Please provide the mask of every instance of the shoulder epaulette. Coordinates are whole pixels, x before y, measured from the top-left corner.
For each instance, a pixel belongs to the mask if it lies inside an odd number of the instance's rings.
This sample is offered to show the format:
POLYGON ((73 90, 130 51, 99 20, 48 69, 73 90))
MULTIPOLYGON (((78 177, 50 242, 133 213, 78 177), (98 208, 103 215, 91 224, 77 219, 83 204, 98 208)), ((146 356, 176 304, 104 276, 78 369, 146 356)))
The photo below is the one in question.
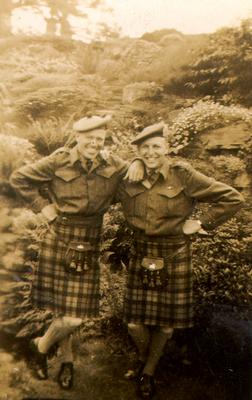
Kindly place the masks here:
POLYGON ((176 160, 171 163, 171 165, 173 168, 177 168, 189 170, 192 168, 190 164, 186 161, 180 160, 176 160))

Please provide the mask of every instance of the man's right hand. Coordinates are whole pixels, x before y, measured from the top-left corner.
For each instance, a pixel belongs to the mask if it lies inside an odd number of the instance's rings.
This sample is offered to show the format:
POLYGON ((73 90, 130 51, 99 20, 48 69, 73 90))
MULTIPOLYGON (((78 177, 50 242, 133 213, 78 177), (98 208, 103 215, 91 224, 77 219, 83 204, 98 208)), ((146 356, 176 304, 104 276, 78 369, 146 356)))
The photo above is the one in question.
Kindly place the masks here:
POLYGON ((57 212, 54 204, 50 204, 46 206, 41 210, 42 217, 43 216, 47 222, 52 222, 57 216, 57 212))

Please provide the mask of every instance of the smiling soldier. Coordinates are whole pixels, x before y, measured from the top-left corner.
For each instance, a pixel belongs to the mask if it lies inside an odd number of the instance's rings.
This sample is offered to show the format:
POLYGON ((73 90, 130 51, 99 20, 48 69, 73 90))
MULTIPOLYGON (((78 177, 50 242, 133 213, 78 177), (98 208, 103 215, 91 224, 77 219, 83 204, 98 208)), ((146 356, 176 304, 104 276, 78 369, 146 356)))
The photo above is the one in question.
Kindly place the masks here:
POLYGON ((146 167, 146 174, 142 182, 133 183, 127 182, 122 182, 118 195, 122 203, 124 214, 129 225, 133 231, 134 242, 131 260, 129 265, 124 310, 124 315, 129 331, 139 351, 139 361, 135 369, 127 372, 126 377, 133 376, 138 376, 138 390, 141 398, 151 398, 155 391, 154 373, 166 343, 172 336, 174 328, 188 328, 193 326, 193 305, 191 256, 189 235, 197 232, 203 229, 207 231, 216 227, 225 221, 241 208, 243 199, 239 192, 227 185, 204 175, 194 169, 188 164, 184 162, 176 162, 166 157, 167 145, 163 134, 164 124, 160 123, 145 128, 131 143, 137 145, 138 153, 146 167), (201 221, 190 219, 196 201, 211 203, 211 208, 207 213, 202 215, 201 221))
MULTIPOLYGON (((30 202, 35 212, 41 212, 50 223, 50 228, 40 244, 39 261, 35 271, 31 294, 34 306, 42 309, 51 310, 54 315, 53 321, 42 337, 37 337, 31 341, 31 349, 34 357, 36 374, 39 379, 47 379, 47 354, 55 343, 60 343, 63 361, 58 376, 58 382, 63 389, 70 389, 73 384, 73 358, 71 346, 71 333, 83 322, 83 318, 94 317, 98 315, 99 309, 99 281, 100 273, 98 260, 99 254, 99 246, 103 216, 111 203, 120 181, 127 171, 127 164, 117 156, 111 155, 104 158, 102 151, 107 133, 106 126, 110 120, 110 116, 104 117, 94 116, 82 118, 74 124, 76 146, 72 148, 62 147, 50 155, 33 164, 25 166, 13 173, 11 183, 14 188, 26 201, 30 202), (39 189, 44 183, 48 185, 52 201, 52 205, 40 195, 39 189)), ((128 173, 133 180, 143 176, 142 162, 136 160, 130 167, 128 173)))

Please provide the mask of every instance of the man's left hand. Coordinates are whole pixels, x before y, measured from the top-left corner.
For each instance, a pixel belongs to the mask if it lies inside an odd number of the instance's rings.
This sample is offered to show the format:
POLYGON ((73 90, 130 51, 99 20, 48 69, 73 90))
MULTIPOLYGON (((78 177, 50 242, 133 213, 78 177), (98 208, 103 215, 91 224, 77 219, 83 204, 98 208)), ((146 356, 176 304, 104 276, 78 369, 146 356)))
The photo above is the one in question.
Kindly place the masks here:
POLYGON ((207 235, 207 232, 202 228, 201 223, 199 220, 193 220, 187 219, 184 224, 182 230, 183 228, 183 233, 186 235, 191 235, 197 233, 204 235, 207 235))

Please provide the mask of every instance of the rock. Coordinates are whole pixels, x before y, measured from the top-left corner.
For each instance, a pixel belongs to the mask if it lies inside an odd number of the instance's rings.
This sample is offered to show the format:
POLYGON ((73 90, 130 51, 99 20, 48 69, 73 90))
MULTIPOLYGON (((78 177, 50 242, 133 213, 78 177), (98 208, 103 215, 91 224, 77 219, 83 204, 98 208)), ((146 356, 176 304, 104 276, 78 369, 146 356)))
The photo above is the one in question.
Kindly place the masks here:
POLYGON ((245 189, 250 187, 251 180, 249 176, 246 171, 243 171, 236 177, 234 182, 234 186, 239 189, 245 189))
POLYGON ((136 83, 130 84, 124 87, 123 92, 123 104, 130 104, 134 103, 137 99, 151 98, 155 96, 159 96, 162 92, 162 87, 153 82, 140 82, 136 83))
POLYGON ((241 124, 236 124, 212 130, 201 135, 201 139, 205 148, 212 153, 220 153, 224 151, 231 154, 245 147, 247 141, 250 136, 250 133, 246 124, 240 123, 241 124))
POLYGON ((153 61, 159 54, 160 56, 161 47, 156 44, 142 40, 135 40, 130 44, 122 51, 121 58, 123 61, 126 67, 129 66, 135 66, 146 65, 153 61))
POLYGON ((179 42, 184 42, 185 40, 184 36, 180 33, 170 33, 168 34, 163 36, 158 43, 160 45, 164 47, 169 46, 173 44, 177 44, 179 42))

